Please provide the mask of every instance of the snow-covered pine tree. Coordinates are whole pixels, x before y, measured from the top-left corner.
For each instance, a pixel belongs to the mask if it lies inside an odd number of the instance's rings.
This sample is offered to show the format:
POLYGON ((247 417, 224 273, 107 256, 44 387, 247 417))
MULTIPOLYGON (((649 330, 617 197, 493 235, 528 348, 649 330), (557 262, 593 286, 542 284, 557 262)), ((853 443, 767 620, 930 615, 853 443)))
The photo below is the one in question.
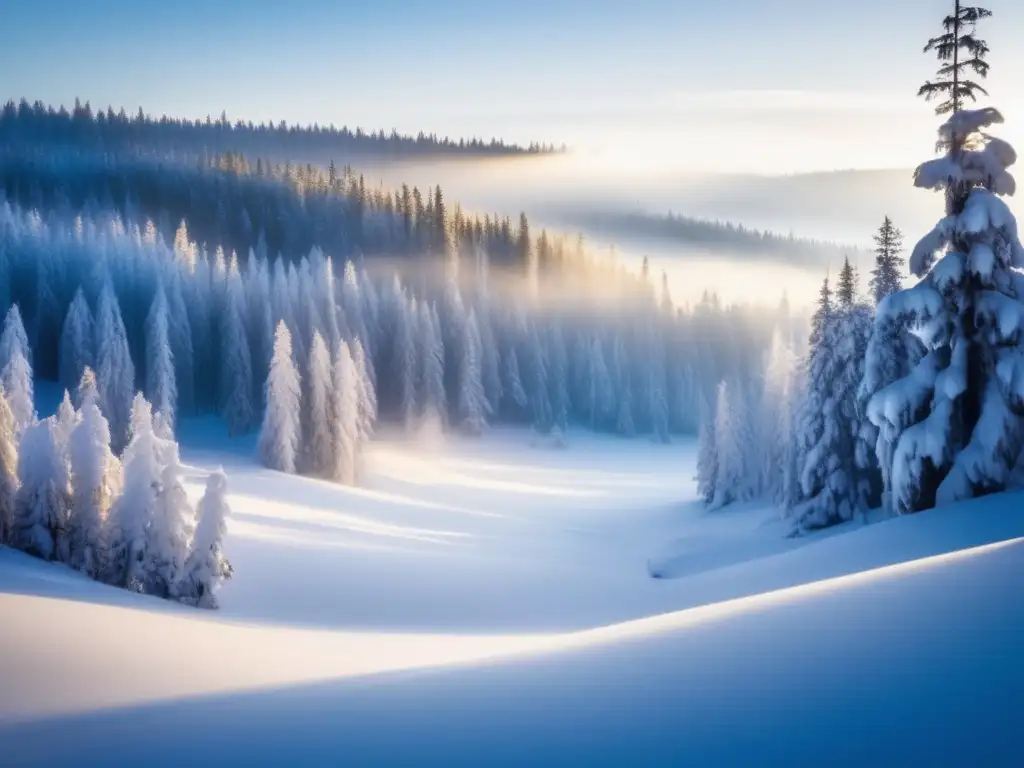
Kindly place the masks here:
POLYGON ((308 404, 306 405, 309 429, 304 441, 305 456, 304 463, 306 471, 318 477, 330 477, 334 464, 334 448, 331 429, 332 360, 325 341, 320 331, 314 331, 307 370, 308 392, 308 404))
POLYGON ((69 390, 73 390, 78 384, 85 368, 93 365, 94 326, 92 315, 82 289, 79 287, 65 317, 60 340, 60 358, 59 370, 60 382, 69 390))
MULTIPOLYGON (((858 394, 862 412, 867 413, 869 403, 874 394, 896 381, 907 376, 920 360, 923 353, 922 343, 908 328, 878 315, 867 349, 864 374, 858 394)), ((875 237, 876 247, 876 265, 872 275, 871 287, 878 307, 886 297, 901 290, 904 261, 901 256, 903 240, 902 235, 887 216, 875 237)), ((900 434, 893 428, 880 429, 869 419, 864 419, 861 428, 858 461, 862 468, 878 466, 881 479, 881 506, 890 509, 890 474, 892 462, 892 451, 900 434)))
POLYGON ((717 407, 713 410, 704 402, 702 409, 699 437, 696 481, 698 494, 705 504, 711 504, 716 497, 716 485, 718 477, 718 452, 716 441, 717 407))
POLYGON ((91 368, 85 367, 78 390, 81 404, 80 420, 71 433, 69 440, 69 455, 72 486, 72 499, 69 526, 70 565, 93 578, 99 578, 110 569, 110 557, 105 527, 108 512, 113 498, 120 486, 120 463, 111 451, 109 424, 99 409, 95 378, 91 368))
POLYGON ((162 460, 160 481, 150 522, 147 528, 144 555, 140 564, 140 575, 144 592, 164 599, 177 597, 180 591, 191 534, 194 528, 194 513, 183 484, 183 471, 176 442, 163 440, 158 450, 162 460))
POLYGON ((273 353, 266 388, 266 407, 259 439, 259 454, 264 466, 283 472, 294 473, 301 435, 300 416, 300 380, 293 356, 291 333, 282 319, 275 330, 273 353))
POLYGON ((134 390, 135 370, 129 348, 127 334, 112 282, 108 277, 104 282, 99 301, 96 323, 96 376, 100 408, 110 423, 112 448, 117 454, 127 445, 131 419, 130 412, 134 390))
POLYGON ((338 482, 351 486, 356 483, 359 471, 359 453, 366 434, 360 424, 365 415, 360 404, 361 377, 347 343, 341 341, 338 345, 333 368, 330 410, 331 439, 333 451, 330 475, 338 482))
POLYGON ((803 528, 818 528, 851 520, 856 510, 863 510, 879 501, 880 483, 877 468, 866 462, 858 463, 858 440, 864 419, 858 396, 858 388, 863 377, 864 357, 871 330, 870 310, 858 299, 856 273, 847 258, 841 273, 834 308, 827 296, 827 280, 823 292, 823 305, 818 309, 825 314, 820 340, 812 343, 809 383, 813 393, 805 408, 820 408, 820 416, 809 414, 809 427, 802 438, 807 449, 802 478, 803 492, 808 500, 799 508, 798 523, 803 528))
POLYGON ((180 274, 175 270, 165 282, 169 313, 169 326, 168 330, 172 356, 176 378, 177 400, 176 413, 193 413, 195 409, 195 366, 191 324, 182 291, 180 274))
POLYGON ((1024 257, 1014 217, 998 195, 1012 193, 1016 187, 1007 169, 1017 158, 1010 145, 982 131, 1003 118, 995 109, 985 109, 955 113, 940 129, 940 144, 951 147, 949 154, 918 167, 915 176, 916 186, 946 191, 948 215, 918 243, 910 259, 910 271, 922 279, 916 286, 889 296, 878 309, 878 323, 916 328, 927 354, 909 375, 876 393, 869 405, 869 416, 886 437, 897 437, 892 458, 892 506, 902 514, 1004 489, 1024 441, 1021 417, 1024 412, 1024 281, 1017 269, 1024 267, 1024 257))
POLYGON ((437 418, 443 426, 447 421, 447 399, 444 387, 444 365, 445 355, 436 308, 423 303, 420 306, 420 320, 419 324, 423 388, 422 416, 429 418, 437 418))
POLYGON ((882 224, 874 237, 876 258, 870 284, 876 306, 887 296, 901 289, 902 285, 902 273, 904 262, 901 256, 903 248, 903 236, 900 230, 896 228, 889 216, 885 216, 882 224))
POLYGON ((221 344, 221 380, 220 384, 222 412, 230 435, 242 434, 248 431, 253 423, 254 413, 252 390, 253 381, 252 362, 245 322, 246 303, 245 290, 237 266, 233 261, 227 280, 224 312, 221 318, 220 338, 221 344))
POLYGON ((352 342, 351 351, 357 377, 357 400, 359 405, 357 423, 359 443, 367 442, 373 434, 378 412, 378 404, 375 388, 373 381, 372 366, 360 340, 356 339, 352 342))
POLYGON ((15 516, 15 503, 18 486, 18 449, 14 418, 0 382, 0 545, 11 543, 15 516))
POLYGON ((10 309, 6 317, 3 333, 0 342, 0 374, 9 405, 14 416, 16 434, 20 434, 35 421, 33 374, 31 366, 31 352, 18 307, 15 303, 10 309))
POLYGON ((162 283, 158 286, 146 319, 146 392, 155 412, 161 414, 170 425, 174 423, 177 407, 177 384, 172 351, 169 336, 169 307, 162 283))
POLYGON ((162 482, 162 468, 160 460, 163 447, 154 430, 151 406, 139 392, 133 400, 130 415, 131 438, 123 455, 124 485, 121 493, 111 506, 108 522, 110 564, 106 579, 111 584, 140 592, 145 590, 145 576, 143 569, 146 559, 147 531, 154 515, 162 482))
POLYGON ((67 466, 60 450, 56 424, 53 416, 30 425, 21 436, 18 458, 19 486, 15 496, 13 531, 11 537, 12 544, 25 552, 47 560, 59 559, 65 554, 70 491, 67 466))
POLYGON ((182 597, 202 608, 213 609, 218 608, 217 593, 222 582, 232 576, 233 570, 222 549, 230 509, 227 502, 227 479, 223 469, 218 469, 209 475, 204 493, 196 509, 198 521, 184 569, 184 576, 181 589, 182 597))
POLYGON ((460 376, 458 398, 458 412, 462 428, 469 433, 475 435, 482 434, 487 425, 486 421, 488 405, 482 382, 480 338, 474 309, 469 311, 463 347, 463 355, 460 367, 460 376))
POLYGON ((418 311, 399 285, 396 275, 394 293, 392 297, 392 312, 394 335, 391 362, 391 376, 397 390, 397 406, 401 422, 406 429, 411 429, 414 424, 417 411, 416 374, 418 366, 415 337, 418 323, 418 311))
POLYGON ((752 441, 748 413, 744 402, 745 394, 742 387, 736 380, 721 382, 718 389, 714 427, 714 443, 717 455, 717 470, 714 486, 714 496, 711 503, 713 508, 720 508, 730 504, 749 500, 751 496, 750 455, 752 441))
POLYGON ((0 369, 5 368, 11 360, 15 350, 21 350, 31 366, 31 350, 20 310, 17 304, 13 304, 9 309, 5 318, 3 331, 0 337, 0 369))

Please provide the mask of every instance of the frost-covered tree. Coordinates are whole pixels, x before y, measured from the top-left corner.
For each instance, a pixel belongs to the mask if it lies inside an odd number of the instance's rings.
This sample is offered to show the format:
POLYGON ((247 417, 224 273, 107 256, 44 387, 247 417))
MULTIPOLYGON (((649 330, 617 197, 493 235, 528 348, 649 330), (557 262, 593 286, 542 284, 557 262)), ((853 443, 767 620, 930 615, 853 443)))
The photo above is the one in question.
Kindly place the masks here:
POLYGON ((736 381, 728 382, 724 381, 719 385, 714 426, 714 444, 717 456, 717 470, 714 485, 714 495, 711 504, 716 509, 732 503, 746 501, 751 498, 751 464, 750 460, 751 436, 749 417, 744 401, 745 397, 741 387, 736 381))
POLYGON ((392 308, 394 329, 393 351, 391 361, 391 376, 397 391, 397 406, 401 421, 406 428, 410 428, 414 423, 417 410, 416 374, 418 365, 416 340, 415 339, 418 322, 418 310, 408 300, 404 292, 399 286, 396 276, 392 308))
POLYGON ((222 582, 231 578, 233 570, 222 549, 230 509, 227 500, 227 479, 223 469, 218 469, 209 475, 204 493, 196 509, 198 521, 185 565, 181 589, 182 597, 202 608, 214 609, 218 608, 217 593, 222 582))
POLYGON ((221 348, 220 363, 221 367, 220 398, 223 415, 231 435, 243 434, 250 429, 254 416, 252 389, 253 383, 252 363, 248 336, 245 324, 246 301, 243 283, 237 269, 237 265, 233 265, 229 274, 220 331, 221 348))
POLYGON ((144 592, 164 599, 179 596, 191 534, 194 528, 194 513, 183 484, 183 472, 176 442, 163 440, 158 450, 161 458, 160 482, 147 531, 144 555, 140 564, 140 574, 144 592))
POLYGON ((998 195, 1013 193, 1016 184, 1006 169, 1017 159, 1010 145, 982 131, 1003 118, 995 109, 956 112, 939 130, 940 144, 953 147, 945 156, 921 165, 915 173, 916 186, 946 191, 947 215, 916 246, 910 258, 910 271, 922 280, 915 286, 887 297, 878 308, 877 327, 914 327, 927 352, 910 374, 877 392, 869 403, 869 417, 894 447, 890 472, 893 509, 903 514, 1004 489, 1022 448, 1024 401, 1024 283, 1018 270, 1024 266, 1024 256, 1013 215, 998 195))
POLYGON ((100 296, 96 322, 96 367, 95 371, 100 401, 100 408, 109 421, 111 432, 111 443, 116 454, 127 444, 131 417, 130 411, 134 394, 135 369, 130 352, 126 330, 112 281, 108 279, 104 283, 100 296))
POLYGON ((162 485, 161 440, 154 431, 151 406, 140 392, 133 400, 130 415, 131 438, 123 455, 124 487, 110 509, 109 522, 110 564, 106 579, 109 583, 135 591, 144 591, 146 584, 145 577, 147 532, 154 515, 162 485))
POLYGON ((11 360, 15 351, 19 349, 31 365, 31 350, 19 307, 16 303, 9 308, 5 318, 3 331, 0 337, 0 369, 5 368, 11 360))
POLYGON ((705 406, 701 421, 699 437, 699 445, 695 481, 696 479, 698 495, 707 504, 711 504, 716 497, 716 485, 718 477, 718 452, 716 441, 717 407, 713 416, 710 408, 705 406))
POLYGON ((85 368, 93 365, 93 343, 94 332, 92 315, 82 289, 79 287, 65 317, 60 340, 60 357, 59 370, 60 382, 69 390, 73 390, 78 384, 85 368))
POLYGON ((357 385, 358 417, 357 422, 359 441, 366 442, 373 434, 378 414, 378 403, 372 377, 372 367, 359 339, 355 339, 352 344, 351 351, 357 378, 357 385))
POLYGON ((6 317, 3 333, 0 340, 0 376, 14 417, 16 434, 23 432, 35 419, 33 375, 31 365, 31 351, 17 305, 12 305, 6 317))
POLYGON ((308 393, 308 403, 306 404, 308 429, 304 441, 306 471, 320 477, 330 477, 334 463, 334 449, 331 428, 331 397, 333 370, 331 359, 325 340, 319 331, 314 331, 307 369, 308 393))
POLYGON ((18 449, 14 418, 0 382, 0 544, 11 543, 15 516, 15 503, 18 486, 18 449))
POLYGON ((887 215, 874 238, 876 259, 870 283, 876 305, 889 295, 901 289, 902 285, 902 272, 904 264, 901 254, 903 247, 903 236, 900 230, 896 227, 887 215))
POLYGON ((72 499, 69 526, 70 565, 93 578, 100 578, 109 568, 109 551, 105 525, 111 503, 120 486, 120 463, 111 451, 109 425, 99 408, 94 373, 86 366, 78 389, 81 405, 80 420, 71 433, 69 440, 69 457, 72 486, 72 499))
POLYGON ((259 455, 264 465, 282 472, 295 473, 301 435, 300 402, 300 380, 293 356, 292 337, 283 319, 276 328, 271 365, 266 386, 266 407, 259 439, 259 455))
POLYGON ((474 310, 470 310, 466 327, 465 341, 460 369, 460 376, 458 398, 458 412, 462 428, 471 434, 480 435, 486 428, 486 419, 488 405, 482 382, 480 338, 474 310))
POLYGON ((444 387, 444 367, 445 355, 439 320, 436 309, 424 303, 420 305, 420 320, 419 324, 422 373, 422 415, 438 417, 442 425, 447 422, 447 399, 444 387))
POLYGON ((67 546, 66 538, 70 497, 70 488, 67 466, 60 450, 55 419, 50 417, 29 426, 21 436, 18 458, 19 486, 15 496, 14 519, 11 541, 14 546, 28 553, 47 560, 65 559, 67 546))
POLYGON ((170 425, 174 423, 177 407, 177 384, 172 351, 169 336, 169 307, 163 285, 159 283, 146 320, 146 392, 155 412, 161 414, 170 425))
POLYGON ((877 503, 881 490, 876 468, 872 462, 866 461, 857 444, 865 418, 858 392, 864 369, 864 357, 871 331, 871 312, 858 298, 856 274, 848 259, 840 274, 835 306, 831 305, 826 282, 819 311, 821 325, 813 331, 821 337, 812 340, 809 373, 810 398, 804 407, 819 413, 809 413, 802 439, 806 451, 801 482, 806 501, 798 511, 798 523, 804 528, 818 528, 852 519, 856 510, 863 510, 877 503))
POLYGON ((330 474, 336 481, 349 485, 356 484, 359 470, 359 451, 365 435, 363 431, 366 427, 360 427, 360 419, 365 418, 360 405, 361 377, 347 343, 343 341, 338 344, 333 367, 330 409, 330 435, 333 452, 330 474))

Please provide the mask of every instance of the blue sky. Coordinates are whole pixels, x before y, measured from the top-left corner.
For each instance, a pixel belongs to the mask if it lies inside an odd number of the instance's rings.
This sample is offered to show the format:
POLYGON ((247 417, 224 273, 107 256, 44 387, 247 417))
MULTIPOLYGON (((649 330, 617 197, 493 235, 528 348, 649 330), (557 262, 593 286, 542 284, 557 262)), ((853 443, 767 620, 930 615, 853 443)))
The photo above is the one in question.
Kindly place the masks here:
MULTIPOLYGON (((914 99, 915 88, 934 71, 934 62, 919 51, 951 3, 944 0, 864 0, 842 3, 825 0, 720 0, 699 5, 678 0, 470 2, 466 0, 319 0, 145 3, 123 0, 37 0, 0 3, 0 25, 6 32, 0 51, 0 96, 70 103, 77 94, 97 105, 144 106, 149 112, 196 116, 225 111, 232 117, 346 124, 462 135, 500 135, 516 140, 564 140, 583 150, 637 162, 670 153, 681 167, 776 170, 909 164, 932 145, 930 108, 914 99)), ((1019 0, 991 0, 997 17, 982 29, 992 48, 991 100, 1024 129, 1024 51, 1013 50, 1024 35, 1024 6, 1019 0)))

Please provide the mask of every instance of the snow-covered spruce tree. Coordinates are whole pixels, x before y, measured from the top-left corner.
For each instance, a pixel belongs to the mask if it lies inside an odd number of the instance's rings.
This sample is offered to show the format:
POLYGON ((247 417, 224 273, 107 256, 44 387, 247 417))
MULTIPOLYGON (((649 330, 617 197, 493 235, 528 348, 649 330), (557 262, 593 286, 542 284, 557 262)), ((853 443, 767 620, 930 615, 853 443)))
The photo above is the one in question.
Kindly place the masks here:
POLYGON ((3 331, 0 337, 0 369, 6 367, 12 358, 15 350, 21 350, 31 364, 31 350, 20 310, 17 304, 13 304, 9 309, 5 318, 3 331))
MULTIPOLYGON (((896 381, 907 376, 922 357, 923 349, 921 342, 906 326, 890 321, 882 315, 877 315, 873 332, 867 348, 864 374, 858 395, 863 413, 867 413, 869 403, 874 394, 896 381)), ((888 296, 901 290, 904 261, 900 255, 903 241, 902 235, 887 216, 876 235, 876 265, 872 275, 871 285, 877 308, 888 296)), ((890 509, 890 474, 892 462, 892 452, 899 435, 894 428, 880 429, 869 418, 862 421, 858 447, 858 462, 863 469, 878 466, 882 485, 880 502, 884 509, 890 509)))
POLYGON ((146 320, 146 393, 156 413, 162 414, 169 424, 174 423, 177 406, 177 385, 172 351, 169 338, 169 307, 163 285, 159 284, 146 320))
POLYGON ((73 390, 78 384, 85 368, 93 366, 93 346, 94 332, 92 315, 82 289, 78 288, 65 318, 61 333, 59 373, 61 383, 67 390, 73 390))
POLYGON ((461 362, 458 398, 458 412, 462 428, 470 434, 477 435, 482 434, 487 425, 486 421, 488 405, 482 381, 480 338, 474 310, 470 310, 467 322, 463 347, 463 357, 461 362))
POLYGON ((715 436, 716 417, 710 406, 705 404, 702 411, 699 439, 699 446, 696 473, 697 490, 700 497, 706 504, 711 504, 715 498, 718 473, 718 453, 715 436))
POLYGON ((241 277, 237 270, 237 265, 233 263, 227 282, 224 311, 221 319, 220 334, 221 348, 220 363, 221 367, 220 398, 223 415, 230 435, 244 434, 253 424, 254 412, 252 391, 253 377, 249 340, 245 324, 246 299, 241 277))
POLYGON ((130 411, 134 392, 135 370, 129 348, 127 334, 112 282, 108 277, 104 282, 99 301, 96 323, 96 376, 100 401, 100 408, 110 423, 112 448, 117 454, 127 445, 131 418, 130 411))
POLYGON ((14 521, 16 492, 18 488, 18 449, 14 418, 1 383, 0 386, 0 545, 11 543, 14 521))
POLYGON ((176 413, 193 413, 195 409, 195 367, 191 325, 181 287, 181 277, 175 270, 165 282, 169 313, 169 326, 168 330, 172 356, 176 378, 177 400, 176 413))
POLYGON ((359 405, 357 424, 359 439, 360 443, 366 442, 373 435, 378 413, 378 405, 372 372, 373 368, 359 339, 352 341, 351 352, 357 376, 357 400, 359 405))
POLYGON ((164 599, 178 597, 191 535, 194 528, 194 512, 183 485, 183 472, 176 442, 164 440, 159 450, 162 459, 161 478, 150 522, 146 530, 145 552, 140 565, 140 574, 144 592, 164 599))
POLYGON ((15 421, 16 434, 19 434, 35 421, 33 374, 31 366, 31 353, 17 304, 13 305, 7 314, 0 345, 0 375, 15 421))
POLYGON ((803 528, 813 529, 851 520, 856 510, 864 510, 879 500, 880 480, 873 466, 862 470, 857 461, 857 441, 864 418, 858 398, 858 387, 863 376, 864 356, 871 329, 870 311, 858 298, 855 272, 847 259, 841 273, 834 308, 825 283, 820 311, 824 315, 819 340, 812 340, 809 377, 809 389, 813 390, 804 407, 812 409, 820 408, 820 417, 809 413, 803 440, 806 450, 801 483, 807 501, 798 509, 797 522, 803 528))
POLYGON ((334 464, 334 450, 331 427, 331 397, 333 370, 331 357, 324 339, 319 331, 314 331, 307 369, 308 393, 307 413, 308 433, 305 437, 304 446, 305 455, 303 464, 306 472, 319 477, 330 477, 334 464))
POLYGON ((124 488, 111 507, 108 522, 110 564, 105 580, 114 585, 141 592, 146 587, 143 569, 146 556, 147 531, 154 515, 162 482, 162 468, 160 460, 163 446, 154 431, 151 406, 140 392, 133 400, 130 415, 131 438, 123 455, 124 488))
POLYGON ((719 508, 735 503, 749 500, 752 496, 752 486, 750 453, 753 442, 743 388, 736 380, 721 382, 718 390, 714 430, 714 443, 717 455, 717 471, 714 486, 714 497, 711 503, 712 507, 719 508))
POLYGON ((1024 401, 1024 280, 1016 270, 1024 266, 1024 256, 1013 215, 997 195, 1013 193, 1016 185, 1006 169, 1017 159, 1011 146, 981 131, 1003 119, 994 108, 955 113, 940 129, 940 144, 951 147, 948 155, 921 165, 915 173, 916 186, 946 191, 948 214, 916 246, 910 258, 910 271, 922 279, 916 286, 888 297, 878 309, 878 323, 915 327, 925 346, 926 355, 908 376, 879 391, 870 402, 868 413, 887 439, 894 439, 891 474, 893 508, 901 514, 1004 489, 1022 448, 1024 401))
POLYGON ((56 423, 52 416, 28 427, 21 436, 18 459, 19 486, 15 496, 14 519, 11 541, 15 547, 35 556, 48 560, 59 559, 67 552, 66 539, 70 494, 70 487, 67 466, 59 448, 56 423))
POLYGON ((223 469, 218 469, 209 475, 204 493, 196 509, 198 521, 184 569, 181 591, 182 598, 202 608, 216 609, 218 605, 216 596, 222 581, 231 578, 233 570, 222 549, 223 539, 226 533, 226 521, 231 511, 227 502, 227 479, 223 469))
POLYGON ((360 427, 360 420, 366 417, 360 404, 361 377, 347 343, 341 341, 338 345, 333 367, 329 424, 331 429, 332 457, 330 475, 334 480, 347 485, 355 485, 359 472, 359 454, 366 427, 360 427))
POLYGON ((396 390, 396 404, 401 422, 406 429, 410 429, 414 426, 417 409, 416 374, 418 365, 417 358, 416 331, 418 323, 418 311, 415 307, 415 300, 410 301, 395 277, 391 309, 394 335, 391 359, 390 374, 396 390))
POLYGON ((265 466, 282 472, 295 473, 301 435, 300 416, 300 378, 294 361, 292 349, 292 335, 282 319, 276 328, 271 365, 266 386, 266 406, 258 446, 260 458, 265 466))
POLYGON ((84 371, 78 388, 81 405, 80 420, 71 433, 69 440, 69 454, 72 485, 72 498, 69 532, 70 565, 93 578, 99 578, 108 571, 110 558, 105 525, 111 502, 120 485, 120 463, 111 451, 109 425, 99 408, 94 373, 87 367, 84 371))
POLYGON ((419 324, 422 374, 422 416, 429 418, 437 418, 443 426, 447 421, 447 399, 444 387, 444 364, 445 356, 439 321, 436 310, 424 302, 420 306, 420 320, 419 324))

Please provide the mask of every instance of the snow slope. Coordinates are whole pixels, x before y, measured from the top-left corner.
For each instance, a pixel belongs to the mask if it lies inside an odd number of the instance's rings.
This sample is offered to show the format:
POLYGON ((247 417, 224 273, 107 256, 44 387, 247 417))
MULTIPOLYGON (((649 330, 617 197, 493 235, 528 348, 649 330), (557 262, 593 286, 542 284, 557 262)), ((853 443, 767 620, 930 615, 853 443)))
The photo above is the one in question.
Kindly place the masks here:
POLYGON ((529 446, 527 434, 509 429, 475 442, 440 443, 389 437, 372 446, 365 489, 354 489, 268 472, 252 463, 252 441, 223 439, 218 422, 198 420, 181 428, 191 494, 199 495, 208 470, 223 463, 230 477, 233 511, 226 548, 238 575, 222 592, 222 611, 204 612, 110 589, 6 549, 0 555, 0 764, 158 764, 212 761, 453 764, 622 763, 1013 764, 1023 757, 1015 723, 1024 704, 1024 514, 1019 496, 1007 495, 829 535, 789 540, 774 511, 752 507, 708 515, 690 498, 694 448, 572 434, 568 450, 529 446), (649 558, 666 578, 647 577, 649 558))

